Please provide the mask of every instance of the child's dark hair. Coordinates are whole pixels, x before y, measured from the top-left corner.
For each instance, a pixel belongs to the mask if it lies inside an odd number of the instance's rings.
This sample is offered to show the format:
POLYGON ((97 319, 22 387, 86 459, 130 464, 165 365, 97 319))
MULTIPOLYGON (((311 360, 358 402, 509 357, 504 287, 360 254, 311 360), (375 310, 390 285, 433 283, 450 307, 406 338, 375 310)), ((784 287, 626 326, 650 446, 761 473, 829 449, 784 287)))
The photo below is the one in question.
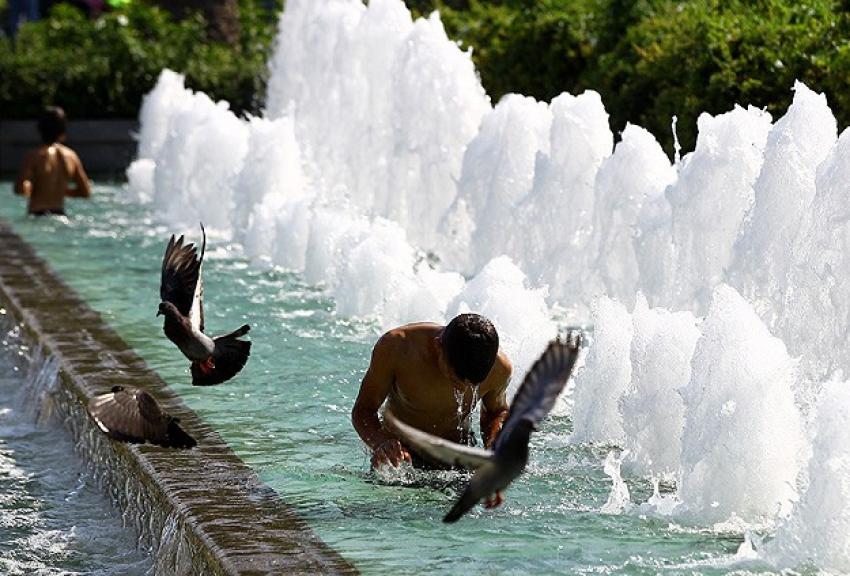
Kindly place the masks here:
POLYGON ((443 331, 441 339, 448 363, 457 377, 478 384, 484 381, 489 373, 495 361, 499 346, 499 338, 494 326, 487 318, 477 314, 461 314, 453 319, 443 331))
POLYGON ((66 118, 64 110, 60 107, 56 106, 51 106, 44 109, 38 121, 38 130, 41 136, 43 144, 51 144, 57 141, 61 135, 65 134, 66 130, 66 118))

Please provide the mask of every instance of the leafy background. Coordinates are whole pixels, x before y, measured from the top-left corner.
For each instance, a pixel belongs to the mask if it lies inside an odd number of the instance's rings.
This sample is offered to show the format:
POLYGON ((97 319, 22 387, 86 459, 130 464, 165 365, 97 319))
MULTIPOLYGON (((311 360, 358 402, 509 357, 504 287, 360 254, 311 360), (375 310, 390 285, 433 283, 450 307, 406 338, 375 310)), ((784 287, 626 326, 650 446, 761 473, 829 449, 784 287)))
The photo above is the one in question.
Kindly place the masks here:
MULTIPOLYGON (((439 9, 449 35, 471 50, 483 84, 495 102, 506 93, 517 92, 547 101, 564 91, 598 90, 611 116, 612 129, 620 132, 628 121, 648 128, 672 154, 671 118, 678 116, 678 136, 686 151, 695 145, 697 114, 726 112, 736 103, 766 108, 777 118, 791 104, 793 80, 799 79, 816 91, 825 92, 842 129, 850 120, 850 0, 406 0, 417 16, 439 9)), ((22 25, 16 38, 0 37, 0 118, 30 118, 48 103, 60 103, 73 118, 135 117, 143 95, 152 88, 161 69, 166 66, 186 74, 188 87, 228 101, 237 113, 260 113, 268 75, 266 61, 271 53, 281 1, 239 0, 241 36, 233 45, 209 40, 200 14, 176 22, 171 15, 141 0, 92 20, 71 6, 55 5, 47 19, 22 25)))

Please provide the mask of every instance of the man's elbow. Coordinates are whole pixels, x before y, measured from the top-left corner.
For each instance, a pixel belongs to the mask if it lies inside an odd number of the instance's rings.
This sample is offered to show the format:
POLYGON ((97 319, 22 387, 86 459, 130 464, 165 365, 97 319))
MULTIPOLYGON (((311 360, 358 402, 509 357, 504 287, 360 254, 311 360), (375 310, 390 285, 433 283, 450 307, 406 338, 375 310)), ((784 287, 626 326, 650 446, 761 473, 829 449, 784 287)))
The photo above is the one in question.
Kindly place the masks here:
POLYGON ((369 412, 363 405, 356 403, 355 404, 352 409, 351 414, 351 421, 354 428, 359 432, 361 429, 369 414, 369 412))

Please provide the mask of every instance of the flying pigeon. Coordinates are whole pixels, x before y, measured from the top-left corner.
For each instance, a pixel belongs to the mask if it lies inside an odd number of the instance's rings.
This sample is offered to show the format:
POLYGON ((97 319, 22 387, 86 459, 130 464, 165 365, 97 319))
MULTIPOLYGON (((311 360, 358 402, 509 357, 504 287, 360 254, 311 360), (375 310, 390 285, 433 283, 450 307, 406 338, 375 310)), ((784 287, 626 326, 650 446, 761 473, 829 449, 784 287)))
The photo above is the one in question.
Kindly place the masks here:
POLYGON ((205 231, 202 224, 203 243, 199 257, 196 248, 192 243, 185 243, 182 235, 177 239, 172 235, 163 257, 160 293, 161 300, 157 315, 165 315, 163 330, 165 334, 191 362, 192 384, 198 386, 214 385, 227 381, 238 373, 246 363, 250 354, 251 342, 237 339, 249 332, 250 326, 246 324, 233 332, 213 339, 204 333, 202 265, 206 241, 205 231))
POLYGON ((109 436, 117 440, 133 443, 150 443, 166 447, 181 448, 191 448, 197 445, 196 441, 179 426, 179 419, 171 416, 164 411, 152 395, 145 391, 137 389, 126 390, 121 386, 114 386, 109 393, 93 397, 88 404, 89 411, 100 429, 109 436))
POLYGON ((398 435, 403 443, 436 460, 452 466, 459 466, 476 470, 462 495, 442 521, 449 523, 455 522, 473 507, 478 501, 506 488, 524 471, 528 458, 528 446, 531 433, 550 411, 569 378, 578 356, 581 345, 581 335, 577 333, 565 343, 558 340, 551 341, 545 351, 530 369, 512 401, 508 417, 491 450, 460 445, 414 428, 400 421, 389 410, 384 413, 385 419, 398 435))

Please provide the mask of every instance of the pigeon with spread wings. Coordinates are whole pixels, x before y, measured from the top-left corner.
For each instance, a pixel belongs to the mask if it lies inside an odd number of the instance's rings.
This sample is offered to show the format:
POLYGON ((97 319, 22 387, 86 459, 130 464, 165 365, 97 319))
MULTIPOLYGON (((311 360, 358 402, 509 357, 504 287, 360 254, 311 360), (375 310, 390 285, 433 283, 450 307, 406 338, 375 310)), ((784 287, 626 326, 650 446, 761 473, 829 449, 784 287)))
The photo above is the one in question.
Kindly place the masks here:
POLYGON ((529 371, 512 401, 508 417, 491 450, 459 445, 414 428, 400 421, 389 412, 385 411, 385 421, 397 434, 402 442, 428 457, 451 466, 458 466, 476 470, 465 490, 454 506, 444 518, 444 522, 455 522, 475 505, 478 501, 504 489, 524 471, 528 458, 528 446, 531 433, 550 411, 569 378, 578 356, 581 344, 581 334, 576 334, 565 343, 554 339, 529 371))
POLYGON ((100 429, 114 439, 132 443, 150 443, 166 447, 189 448, 196 446, 197 442, 178 425, 179 419, 169 415, 147 391, 136 389, 125 389, 120 386, 114 386, 109 393, 93 397, 89 403, 89 411, 100 429))
POLYGON ((166 249, 162 264, 160 292, 161 301, 157 315, 165 315, 163 330, 165 334, 191 362, 192 384, 199 386, 215 385, 226 381, 234 376, 244 367, 250 354, 251 342, 238 339, 251 329, 247 324, 228 334, 213 338, 204 334, 203 291, 202 269, 206 238, 202 224, 203 242, 199 256, 196 247, 190 243, 184 243, 184 235, 177 238, 172 235, 166 249))

